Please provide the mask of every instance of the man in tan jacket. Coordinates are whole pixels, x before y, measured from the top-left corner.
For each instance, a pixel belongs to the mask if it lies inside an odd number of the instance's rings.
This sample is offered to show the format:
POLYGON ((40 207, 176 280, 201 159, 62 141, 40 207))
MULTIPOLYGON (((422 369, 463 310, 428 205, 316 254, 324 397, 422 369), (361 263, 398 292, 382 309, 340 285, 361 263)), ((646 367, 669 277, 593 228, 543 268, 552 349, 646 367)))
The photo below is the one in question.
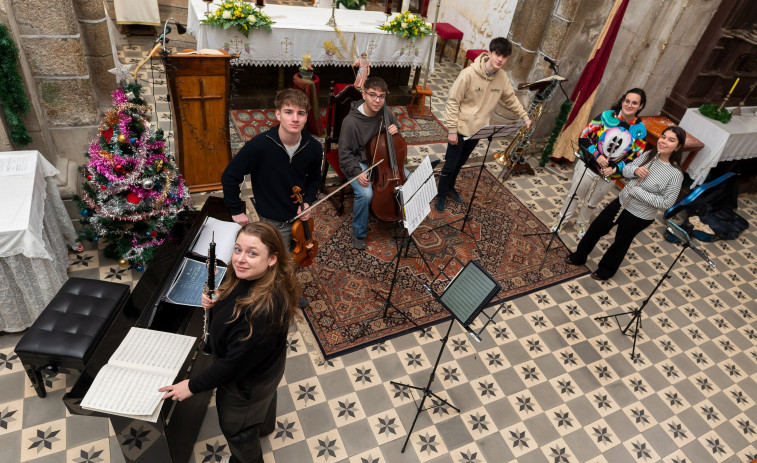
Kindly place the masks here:
POLYGON ((531 121, 515 95, 506 72, 502 69, 512 52, 512 46, 507 39, 500 37, 492 40, 489 47, 489 53, 482 53, 472 64, 461 72, 451 88, 446 105, 448 136, 448 145, 438 187, 437 201, 435 206, 438 211, 444 211, 446 196, 450 195, 454 202, 462 203, 462 199, 455 189, 456 178, 479 141, 468 138, 484 126, 489 124, 491 113, 498 101, 525 121, 526 125, 530 126, 531 121))

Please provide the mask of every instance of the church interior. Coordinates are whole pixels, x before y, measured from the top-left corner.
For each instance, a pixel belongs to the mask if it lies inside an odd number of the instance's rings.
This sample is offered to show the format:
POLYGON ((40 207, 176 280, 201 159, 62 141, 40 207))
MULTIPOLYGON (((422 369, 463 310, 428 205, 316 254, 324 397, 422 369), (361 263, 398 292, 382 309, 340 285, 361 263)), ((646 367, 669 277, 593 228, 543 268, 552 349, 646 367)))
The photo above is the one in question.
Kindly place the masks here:
MULTIPOLYGON (((286 368, 277 389, 275 430, 260 438, 264 463, 500 463, 757 462, 757 13, 749 0, 547 0, 441 0, 337 0, 268 0, 245 3, 273 20, 273 31, 224 29, 200 21, 225 2, 200 0, 0 0, 0 48, 12 51, 28 109, 17 117, 8 99, 0 100, 0 210, 16 224, 23 206, 40 238, 6 239, 16 230, 0 225, 0 315, 0 461, 42 463, 225 463, 232 455, 220 426, 215 392, 157 406, 155 420, 136 419, 83 409, 83 395, 118 344, 103 343, 137 325, 197 336, 190 359, 179 363, 189 376, 212 360, 198 348, 202 335, 202 309, 166 302, 166 292, 205 217, 230 219, 219 176, 246 141, 278 125, 272 108, 278 89, 302 89, 311 104, 307 128, 328 150, 339 143, 331 116, 361 67, 345 65, 366 51, 372 74, 388 82, 386 101, 403 127, 409 171, 422 171, 430 162, 438 178, 447 152, 447 99, 454 82, 495 36, 508 38, 513 50, 504 68, 521 104, 533 117, 531 131, 480 140, 460 174, 462 205, 450 200, 444 213, 433 208, 402 249, 393 227, 372 216, 366 252, 349 247, 353 197, 350 188, 323 201, 313 233, 322 246, 312 265, 297 272, 307 306, 286 336, 286 368), (669 124, 687 130, 683 186, 675 205, 637 235, 616 275, 604 281, 591 277, 613 236, 602 238, 584 266, 566 265, 565 258, 582 240, 574 221, 554 231, 577 165, 571 140, 559 135, 574 102, 578 131, 634 86, 647 91, 642 115, 648 147, 669 124), (94 213, 115 212, 83 202, 98 179, 91 142, 124 127, 113 119, 114 109, 144 118, 146 168, 165 176, 165 186, 137 185, 171 206, 153 219, 172 233, 147 253, 156 227, 117 256, 100 228, 76 237, 74 250, 68 230, 86 229, 94 213), (103 331, 92 335, 59 321, 58 328, 73 344, 95 339, 84 363, 55 364, 34 353, 58 342, 57 334, 27 342, 42 328, 35 321, 63 285, 113 283, 125 293, 103 331), (466 323, 427 293, 445 286, 434 279, 453 260, 480 260, 501 284, 497 298, 466 323), (691 246, 672 236, 668 218, 728 202, 731 216, 746 224, 738 233, 719 234, 692 214, 691 246), (452 29, 412 40, 378 30, 375 24, 405 11, 452 29), (181 62, 202 59, 206 78, 188 94, 181 62), (117 80, 140 83, 142 103, 116 103, 117 80), (31 159, 35 181, 25 188, 22 159, 31 159), (18 118, 30 140, 20 144, 18 118), (42 254, 21 251, 32 240, 42 254), (699 110, 707 105, 715 115, 707 119, 699 110)), ((321 198, 345 183, 332 162, 324 159, 321 198)), ((499 103, 490 117, 493 125, 512 125, 518 118, 499 103)), ((257 220, 250 178, 240 186, 251 220, 257 220)), ((597 209, 602 210, 628 185, 615 180, 597 209)), ((113 175, 143 167, 117 165, 100 187, 107 192, 113 175)))

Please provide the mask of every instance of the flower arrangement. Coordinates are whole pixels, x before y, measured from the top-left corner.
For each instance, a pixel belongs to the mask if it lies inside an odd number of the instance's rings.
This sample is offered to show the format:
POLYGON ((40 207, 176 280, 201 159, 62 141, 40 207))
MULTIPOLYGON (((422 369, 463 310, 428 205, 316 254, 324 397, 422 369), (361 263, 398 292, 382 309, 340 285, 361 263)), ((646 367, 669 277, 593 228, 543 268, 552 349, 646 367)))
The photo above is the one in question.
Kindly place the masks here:
POLYGON ((424 37, 432 33, 432 24, 424 21, 421 17, 404 10, 401 14, 379 26, 379 29, 393 33, 409 39, 414 43, 416 39, 424 37))
POLYGON ((264 29, 271 33, 271 25, 274 23, 271 18, 253 5, 239 0, 224 0, 220 7, 216 9, 214 13, 206 13, 205 19, 201 20, 201 23, 225 29, 235 26, 239 32, 248 37, 250 29, 264 29))

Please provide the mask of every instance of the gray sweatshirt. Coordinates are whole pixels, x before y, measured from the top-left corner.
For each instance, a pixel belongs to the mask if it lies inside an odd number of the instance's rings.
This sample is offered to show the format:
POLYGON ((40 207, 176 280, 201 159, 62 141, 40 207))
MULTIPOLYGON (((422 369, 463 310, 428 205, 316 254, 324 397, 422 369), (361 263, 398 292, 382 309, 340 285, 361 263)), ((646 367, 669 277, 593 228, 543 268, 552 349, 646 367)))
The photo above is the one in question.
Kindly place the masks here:
MULTIPOLYGON (((360 166, 360 162, 367 163, 366 148, 371 139, 377 135, 383 113, 383 110, 373 117, 366 116, 359 109, 364 100, 353 102, 350 112, 344 119, 342 125, 338 143, 339 163, 340 168, 348 179, 357 175, 363 170, 360 166)), ((395 124, 400 129, 395 117, 392 113, 388 125, 395 124)))

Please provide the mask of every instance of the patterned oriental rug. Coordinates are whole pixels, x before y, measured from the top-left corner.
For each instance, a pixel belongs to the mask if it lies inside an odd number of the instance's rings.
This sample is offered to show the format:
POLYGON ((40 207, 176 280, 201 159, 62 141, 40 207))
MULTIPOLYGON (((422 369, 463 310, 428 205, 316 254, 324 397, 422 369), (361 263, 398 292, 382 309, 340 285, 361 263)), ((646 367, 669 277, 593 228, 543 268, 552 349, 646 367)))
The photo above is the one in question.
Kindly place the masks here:
MULTIPOLYGON (((369 326, 362 335, 353 340, 366 321, 382 310, 390 287, 395 265, 394 259, 397 249, 396 232, 407 233, 394 225, 371 217, 366 252, 355 251, 351 245, 351 200, 347 197, 344 216, 338 217, 329 201, 325 201, 316 219, 315 237, 319 244, 319 252, 314 264, 298 272, 310 305, 305 310, 306 318, 326 359, 331 358, 404 333, 416 328, 390 307, 387 318, 380 317, 369 326)), ((464 263, 477 258, 502 286, 502 290, 490 304, 494 305, 589 273, 585 266, 569 266, 564 260, 568 250, 559 239, 555 241, 540 272, 550 234, 543 237, 523 237, 527 233, 549 231, 511 192, 501 185, 491 193, 492 200, 481 208, 482 198, 497 179, 485 169, 468 222, 485 258, 478 258, 475 241, 459 231, 462 221, 448 226, 443 225, 464 216, 467 205, 448 201, 448 208, 441 214, 434 209, 413 235, 418 247, 436 274, 453 255, 464 263)), ((451 316, 422 286, 432 280, 415 246, 410 245, 409 257, 401 259, 397 279, 391 298, 392 304, 409 316, 421 327, 438 322, 451 316)), ((458 189, 464 200, 469 199, 479 171, 479 167, 463 168, 457 183, 458 189)), ((442 292, 447 283, 441 281, 437 292, 442 292)))
MULTIPOLYGON (((447 129, 434 115, 432 119, 414 119, 410 117, 405 106, 392 106, 391 108, 401 126, 400 130, 407 144, 412 145, 439 143, 447 143, 447 129)), ((231 110, 232 122, 231 127, 233 131, 232 139, 240 139, 244 142, 278 124, 274 109, 251 109, 247 110, 231 110)), ((322 109, 321 114, 325 117, 326 109, 322 109)))

